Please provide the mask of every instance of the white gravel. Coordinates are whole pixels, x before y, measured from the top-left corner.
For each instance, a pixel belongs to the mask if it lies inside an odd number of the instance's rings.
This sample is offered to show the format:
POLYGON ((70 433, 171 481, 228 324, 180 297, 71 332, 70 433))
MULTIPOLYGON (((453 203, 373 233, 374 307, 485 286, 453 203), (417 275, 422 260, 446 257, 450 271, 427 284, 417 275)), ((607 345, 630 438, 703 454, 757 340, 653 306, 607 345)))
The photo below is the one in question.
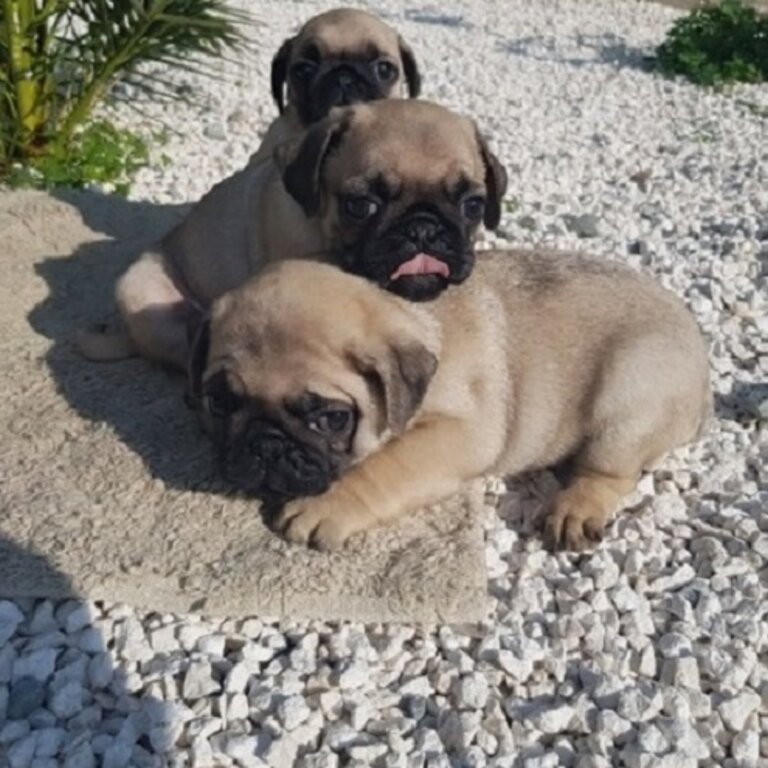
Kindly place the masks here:
MULTIPOLYGON (((482 627, 412 627, 278 623, 267 617, 208 622, 193 616, 139 615, 127 606, 43 601, 0 602, 0 765, 13 768, 187 766, 423 767, 468 766, 683 768, 768 766, 768 428, 768 88, 744 87, 722 94, 662 79, 643 68, 643 55, 661 40, 676 12, 630 0, 560 0, 556 3, 453 2, 448 10, 384 0, 368 6, 393 21, 417 52, 425 77, 424 95, 476 116, 510 170, 509 208, 495 240, 581 247, 647 270, 687 299, 712 342, 712 362, 721 415, 704 441, 678 453, 642 482, 631 511, 618 518, 606 542, 591 555, 547 554, 533 532, 533 518, 555 481, 548 473, 512 484, 487 528, 487 559, 493 608, 482 627)), ((222 66, 223 84, 175 73, 172 78, 199 101, 199 107, 141 105, 142 116, 119 105, 106 111, 135 128, 171 130, 165 152, 174 162, 142 171, 131 196, 160 203, 193 200, 246 160, 275 111, 268 97, 268 63, 279 42, 298 22, 328 6, 325 2, 242 2, 262 19, 257 52, 222 66)), ((503 484, 492 480, 488 491, 501 494, 503 484)))

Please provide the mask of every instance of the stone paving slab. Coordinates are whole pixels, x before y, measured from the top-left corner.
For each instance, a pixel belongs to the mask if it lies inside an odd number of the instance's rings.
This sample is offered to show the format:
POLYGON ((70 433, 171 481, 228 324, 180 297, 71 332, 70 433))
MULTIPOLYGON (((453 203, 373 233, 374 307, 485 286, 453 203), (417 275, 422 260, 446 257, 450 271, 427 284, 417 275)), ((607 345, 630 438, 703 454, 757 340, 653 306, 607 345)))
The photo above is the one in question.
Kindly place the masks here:
POLYGON ((0 390, 0 578, 0 597, 73 595, 128 603, 156 611, 379 621, 465 622, 480 619, 484 614, 486 587, 482 529, 483 497, 481 484, 439 507, 415 515, 401 526, 367 535, 352 552, 324 554, 285 544, 267 528, 254 501, 229 496, 215 475, 207 441, 183 403, 183 380, 139 359, 101 365, 81 359, 70 344, 75 330, 109 317, 112 310, 111 285, 139 249, 170 227, 182 210, 84 193, 60 201, 42 193, 0 192, 0 270, 0 390))

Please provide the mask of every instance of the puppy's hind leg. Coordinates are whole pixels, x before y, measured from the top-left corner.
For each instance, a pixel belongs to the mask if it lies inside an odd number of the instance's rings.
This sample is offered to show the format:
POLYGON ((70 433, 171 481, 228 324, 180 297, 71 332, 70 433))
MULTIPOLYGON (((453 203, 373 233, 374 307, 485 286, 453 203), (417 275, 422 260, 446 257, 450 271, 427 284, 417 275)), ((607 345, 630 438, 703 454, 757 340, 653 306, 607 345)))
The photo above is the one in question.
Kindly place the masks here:
POLYGON ((188 349, 188 329, 190 321, 202 310, 181 293, 168 271, 164 258, 159 252, 148 252, 132 265, 118 282, 116 288, 116 299, 133 344, 143 356, 182 370, 186 368, 188 349))
POLYGON ((544 521, 545 542, 550 549, 559 548, 580 551, 600 541, 607 521, 617 508, 622 498, 633 490, 638 477, 616 477, 585 467, 577 467, 572 482, 555 497, 544 521))
POLYGON ((606 523, 619 507, 622 499, 634 489, 641 472, 654 464, 664 453, 694 437, 708 409, 709 390, 706 358, 700 338, 687 339, 687 348, 671 337, 647 337, 635 341, 631 346, 615 351, 606 362, 587 419, 586 439, 574 457, 572 480, 555 498, 544 522, 545 538, 550 547, 580 550, 601 539, 606 523))

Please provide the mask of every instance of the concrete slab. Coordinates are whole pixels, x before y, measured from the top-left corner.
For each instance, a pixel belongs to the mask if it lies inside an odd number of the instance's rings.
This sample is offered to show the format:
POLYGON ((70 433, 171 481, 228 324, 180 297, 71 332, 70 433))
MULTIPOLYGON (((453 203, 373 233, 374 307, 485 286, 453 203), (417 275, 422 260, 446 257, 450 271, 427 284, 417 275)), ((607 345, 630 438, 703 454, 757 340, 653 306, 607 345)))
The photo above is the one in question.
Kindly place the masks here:
POLYGON ((462 497, 413 516, 401 526, 363 537, 355 551, 328 555, 286 545, 268 529, 253 501, 230 497, 216 476, 207 442, 182 402, 183 380, 137 359, 101 365, 80 359, 69 342, 77 329, 110 316, 112 282, 140 248, 171 227, 181 210, 88 194, 58 200, 42 193, 0 192, 0 392, 0 597, 72 595, 125 602, 156 611, 380 621, 466 622, 484 616, 486 585, 482 532, 483 494, 479 483, 462 497))

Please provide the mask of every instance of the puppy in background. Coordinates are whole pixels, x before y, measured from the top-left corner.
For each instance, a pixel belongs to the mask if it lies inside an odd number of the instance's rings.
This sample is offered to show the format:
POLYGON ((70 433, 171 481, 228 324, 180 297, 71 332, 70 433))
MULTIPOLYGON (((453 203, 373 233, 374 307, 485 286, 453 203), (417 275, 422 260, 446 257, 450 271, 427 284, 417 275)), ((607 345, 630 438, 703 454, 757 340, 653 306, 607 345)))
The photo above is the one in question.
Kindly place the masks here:
POLYGON ((341 547, 351 535, 385 523, 458 491, 464 481, 483 473, 517 474, 571 459, 571 481, 556 495, 546 516, 545 529, 550 545, 579 550, 600 539, 607 521, 644 471, 670 449, 695 437, 710 409, 707 348, 694 320, 681 301, 649 279, 619 265, 563 253, 510 251, 484 254, 471 281, 427 304, 407 302, 343 271, 308 261, 285 261, 216 301, 197 338, 190 364, 190 400, 201 407, 203 422, 215 441, 226 476, 248 494, 285 504, 276 524, 289 540, 329 548, 341 547))
POLYGON ((400 96, 406 90, 410 98, 419 97, 421 78, 413 52, 397 31, 375 16, 357 9, 339 8, 316 16, 307 21, 296 35, 284 41, 273 60, 271 68, 271 93, 280 114, 271 124, 257 153, 252 157, 251 162, 259 162, 270 157, 279 144, 296 138, 307 128, 327 116, 332 108, 400 96))
MULTIPOLYGON (((425 300, 466 279, 474 268, 474 242, 482 225, 493 230, 499 223, 507 175, 472 121, 440 106, 419 100, 389 99, 335 109, 294 144, 277 153, 278 160, 252 165, 214 188, 160 244, 144 253, 117 282, 116 300, 130 335, 131 348, 147 357, 185 370, 188 351, 188 332, 215 298, 239 286, 268 263, 290 254, 325 261, 371 280, 383 288, 413 300, 425 300)), ((104 360, 126 355, 120 345, 114 355, 109 339, 90 335, 79 345, 87 357, 104 360)))

